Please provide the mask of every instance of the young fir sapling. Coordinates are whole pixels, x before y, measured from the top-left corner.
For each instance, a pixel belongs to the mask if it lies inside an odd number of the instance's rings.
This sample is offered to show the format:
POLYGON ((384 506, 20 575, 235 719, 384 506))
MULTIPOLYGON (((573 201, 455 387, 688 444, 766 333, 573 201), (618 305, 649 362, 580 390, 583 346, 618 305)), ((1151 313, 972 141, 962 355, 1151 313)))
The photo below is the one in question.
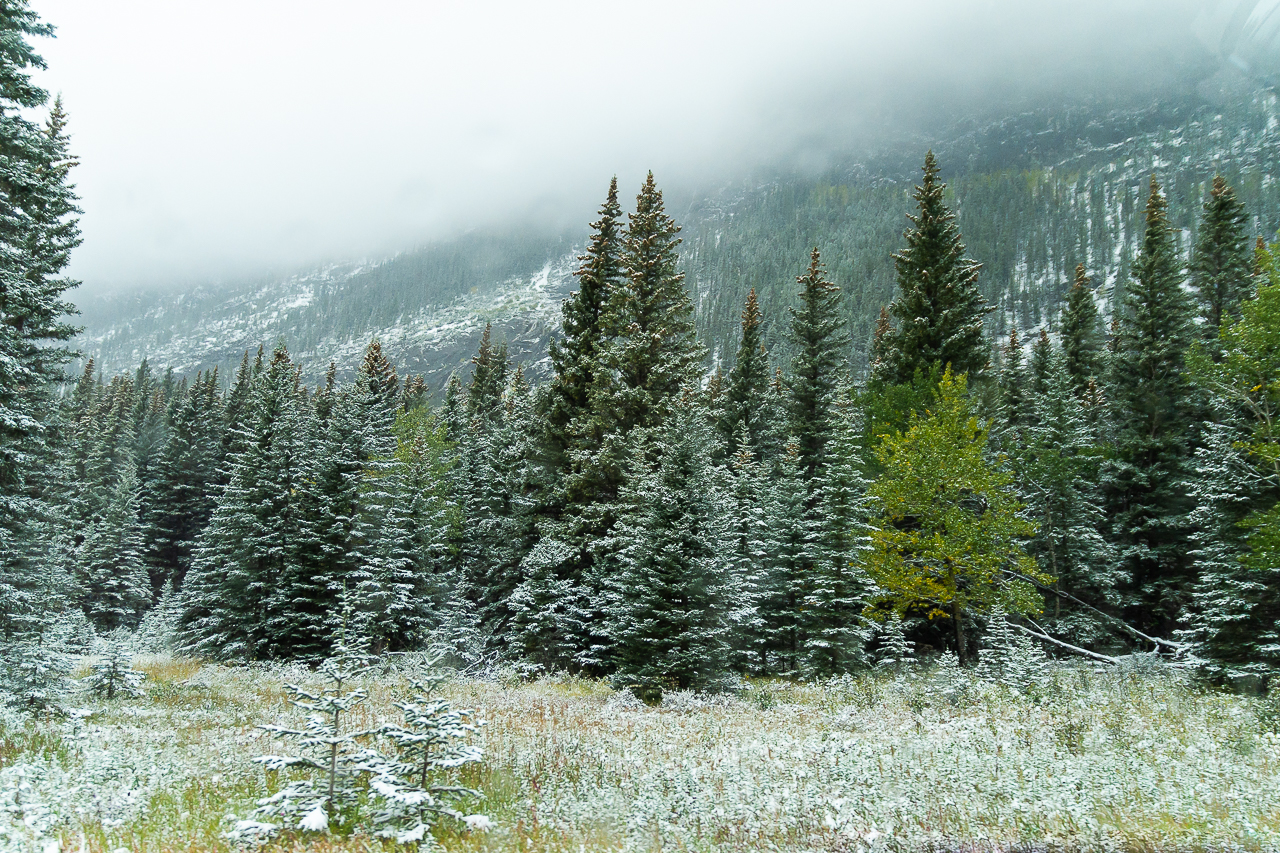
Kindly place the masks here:
POLYGON ((260 800, 253 814, 255 818, 276 819, 279 823, 254 820, 240 820, 230 834, 236 837, 268 836, 283 828, 325 832, 332 823, 341 823, 347 812, 353 817, 360 799, 360 762, 364 754, 361 742, 373 732, 350 729, 346 719, 352 710, 368 698, 365 689, 351 689, 351 683, 368 670, 368 657, 361 646, 348 644, 339 638, 332 655, 319 666, 319 672, 329 683, 314 692, 295 684, 286 684, 285 688, 290 694, 289 703, 309 713, 302 729, 273 725, 259 726, 274 736, 297 744, 302 755, 267 755, 254 759, 270 771, 297 769, 310 771, 308 778, 294 779, 276 794, 260 800))
POLYGON ((422 840, 438 816, 446 816, 465 821, 469 827, 488 826, 488 819, 480 815, 465 816, 451 805, 457 801, 482 797, 481 792, 460 785, 436 783, 440 772, 482 760, 483 748, 469 742, 479 727, 471 710, 453 709, 449 701, 435 695, 445 676, 433 673, 420 680, 410 680, 414 695, 407 701, 394 703, 403 715, 403 723, 385 725, 379 731, 380 739, 390 744, 394 754, 388 758, 370 749, 365 754, 360 767, 371 774, 370 786, 378 799, 378 810, 370 817, 377 835, 393 838, 400 843, 422 840))
POLYGON ((141 696, 143 692, 140 686, 146 677, 144 673, 132 668, 132 653, 127 649, 128 632, 114 632, 101 642, 101 651, 96 661, 91 665, 90 672, 82 681, 85 688, 97 696, 111 701, 118 693, 132 699, 141 696))

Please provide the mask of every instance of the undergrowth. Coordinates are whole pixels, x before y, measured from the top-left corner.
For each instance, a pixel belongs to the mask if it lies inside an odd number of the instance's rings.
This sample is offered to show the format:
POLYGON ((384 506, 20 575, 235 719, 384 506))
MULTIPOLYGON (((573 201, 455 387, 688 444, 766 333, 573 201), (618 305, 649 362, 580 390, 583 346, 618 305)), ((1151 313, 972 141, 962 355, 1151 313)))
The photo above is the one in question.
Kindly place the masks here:
MULTIPOLYGON (((453 822, 436 827, 434 842, 451 851, 861 850, 1272 851, 1280 849, 1280 726, 1276 700, 1234 696, 1201 686, 1180 673, 1151 667, 1099 669, 1056 663, 1018 690, 942 663, 805 684, 751 680, 733 695, 670 694, 652 708, 599 682, 565 677, 457 678, 443 687, 443 696, 481 716, 485 761, 459 768, 457 783, 483 792, 490 830, 453 822)), ((316 678, 298 666, 233 668, 179 659, 138 659, 147 676, 144 696, 105 701, 82 695, 69 715, 0 724, 0 849, 79 850, 97 853, 238 849, 225 833, 258 802, 287 783, 287 773, 266 771, 251 759, 272 750, 258 724, 292 720, 282 685, 316 678)), ((370 727, 395 719, 411 674, 386 669, 367 679, 368 701, 353 725, 370 727)), ((412 850, 376 838, 295 832, 271 841, 266 850, 412 850)))

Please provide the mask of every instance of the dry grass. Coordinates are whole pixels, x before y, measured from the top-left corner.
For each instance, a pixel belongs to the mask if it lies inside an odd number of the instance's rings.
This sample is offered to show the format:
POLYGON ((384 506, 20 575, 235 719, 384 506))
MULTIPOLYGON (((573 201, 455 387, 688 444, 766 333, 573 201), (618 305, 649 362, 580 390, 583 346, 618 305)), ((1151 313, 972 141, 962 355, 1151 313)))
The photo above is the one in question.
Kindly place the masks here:
MULTIPOLYGON (((649 709, 595 681, 567 678, 522 683, 513 678, 455 681, 446 690, 456 705, 478 708, 484 720, 485 763, 469 766, 459 781, 487 793, 481 809, 497 824, 488 834, 442 824, 436 840, 450 851, 729 850, 959 850, 1271 851, 1280 849, 1280 738, 1270 704, 1205 690, 1173 674, 1056 668, 1032 689, 1018 692, 943 668, 900 676, 870 675, 823 684, 751 683, 739 697, 671 696, 662 708, 649 709)), ((233 668, 152 657, 137 662, 149 674, 145 698, 94 705, 88 718, 34 723, 0 731, 0 793, 18 766, 42 768, 25 801, 47 800, 49 829, 67 850, 144 853, 178 850, 232 851, 225 831, 281 780, 251 762, 274 746, 254 725, 291 719, 282 684, 313 677, 306 668, 233 668)), ((406 680, 394 671, 369 681, 370 702, 350 722, 359 728, 392 718, 406 680)), ((274 840, 268 849, 383 850, 395 845, 362 837, 294 835, 274 840)))

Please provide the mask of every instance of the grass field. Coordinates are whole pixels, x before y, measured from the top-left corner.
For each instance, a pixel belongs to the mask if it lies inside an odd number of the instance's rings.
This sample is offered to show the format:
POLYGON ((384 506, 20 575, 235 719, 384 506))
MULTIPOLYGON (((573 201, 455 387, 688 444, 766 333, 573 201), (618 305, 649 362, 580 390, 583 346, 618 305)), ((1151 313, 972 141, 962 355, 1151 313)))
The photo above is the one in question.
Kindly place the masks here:
MULTIPOLYGON (((654 709, 596 682, 564 677, 525 682, 513 675, 452 680, 445 693, 457 706, 475 708, 481 718, 485 762, 465 768, 461 781, 486 793, 485 800, 468 807, 494 822, 485 833, 442 823, 435 841, 450 851, 735 850, 1112 850, 1135 851, 1280 850, 1280 704, 1221 693, 1155 665, 1100 670, 1058 663, 1020 692, 938 664, 894 673, 875 673, 818 684, 750 683, 739 694, 709 697, 675 693, 654 709)), ((70 716, 31 721, 9 718, 0 732, 0 849, 123 851, 234 850, 226 831, 283 781, 251 760, 276 748, 257 724, 295 721, 299 713, 286 703, 283 683, 315 678, 305 667, 232 668, 180 659, 139 658, 134 665, 148 673, 145 697, 105 702, 72 696, 70 716)), ((392 670, 367 679, 370 700, 351 724, 368 727, 397 716, 390 703, 404 696, 406 672, 392 670)), ((299 833, 270 841, 269 849, 346 850, 405 849, 367 837, 299 833)))

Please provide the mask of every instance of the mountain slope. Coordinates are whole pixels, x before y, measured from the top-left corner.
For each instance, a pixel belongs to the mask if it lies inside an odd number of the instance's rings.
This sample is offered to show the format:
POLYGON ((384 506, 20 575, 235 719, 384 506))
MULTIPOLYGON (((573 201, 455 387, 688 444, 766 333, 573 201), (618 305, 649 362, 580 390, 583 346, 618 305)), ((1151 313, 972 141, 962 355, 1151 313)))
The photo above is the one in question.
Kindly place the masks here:
MULTIPOLYGON (((1254 216, 1255 232, 1270 237, 1280 225, 1280 188, 1272 176, 1280 162, 1280 107, 1270 91, 1250 90, 1227 103, 1211 103, 1190 89, 1135 110, 1085 105, 1030 111, 989 123, 957 128, 933 147, 940 157, 970 255, 984 264, 980 285, 994 312, 990 331, 1000 337, 1014 324, 1025 331, 1054 321, 1076 264, 1084 261, 1099 284, 1098 298, 1105 310, 1128 277, 1150 173, 1164 182, 1183 251, 1192 245, 1201 201, 1215 172, 1223 172, 1254 216)), ((246 287, 172 295, 133 295, 85 303, 81 349, 108 372, 132 368, 143 357, 181 373, 237 363, 244 351, 285 338, 309 381, 318 381, 331 359, 347 369, 370 338, 379 337, 396 362, 440 389, 454 369, 465 368, 486 321, 536 376, 546 372, 545 345, 558 326, 560 301, 569 294, 580 234, 549 236, 528 232, 475 235, 374 263, 331 267, 246 287)), ((875 316, 895 294, 891 253, 899 247, 919 162, 930 142, 917 139, 875 159, 831 169, 817 177, 782 174, 725 189, 676 213, 684 228, 682 261, 697 305, 699 329, 717 360, 732 356, 742 302, 755 287, 766 314, 766 342, 786 359, 786 313, 809 250, 816 244, 845 292, 854 369, 863 367, 875 316)))

